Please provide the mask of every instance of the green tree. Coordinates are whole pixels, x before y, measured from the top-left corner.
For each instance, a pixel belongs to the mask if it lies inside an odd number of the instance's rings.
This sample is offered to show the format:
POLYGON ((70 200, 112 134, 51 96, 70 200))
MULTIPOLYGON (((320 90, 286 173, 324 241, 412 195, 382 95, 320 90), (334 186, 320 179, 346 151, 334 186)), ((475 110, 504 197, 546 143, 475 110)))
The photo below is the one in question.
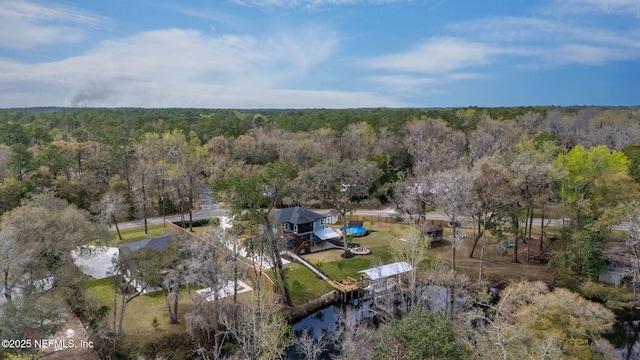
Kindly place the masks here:
POLYGON ((162 147, 168 151, 167 156, 161 160, 161 165, 165 167, 169 183, 173 185, 176 197, 183 203, 186 197, 189 216, 189 229, 193 232, 193 214, 192 216, 194 198, 196 195, 196 188, 198 184, 198 177, 204 174, 207 154, 207 145, 202 143, 195 133, 191 132, 187 135, 178 129, 173 131, 162 134, 162 147))
POLYGON ((12 145, 7 164, 14 174, 17 180, 21 181, 26 174, 34 168, 34 158, 32 153, 28 151, 26 146, 21 143, 17 143, 12 145))
POLYGON ((640 144, 634 144, 632 145, 628 145, 621 149, 621 151, 627 158, 630 161, 629 166, 629 175, 638 183, 640 183, 640 144))
MULTIPOLYGON (((532 229, 534 209, 544 208, 550 196, 552 185, 558 176, 558 172, 552 163, 558 152, 558 148, 553 142, 529 140, 516 144, 515 151, 509 152, 502 156, 503 172, 510 183, 518 201, 511 208, 513 227, 515 235, 514 262, 520 262, 518 257, 520 230, 520 220, 523 207, 526 211, 523 234, 525 239, 532 238, 532 229)), ((529 244, 527 248, 527 261, 529 261, 531 241, 524 241, 529 244)))
POLYGON ((628 171, 629 161, 623 153, 618 151, 609 151, 606 146, 593 147, 588 150, 578 145, 566 153, 559 153, 554 163, 561 173, 561 190, 560 194, 565 204, 574 211, 573 220, 574 229, 581 230, 584 225, 584 217, 586 216, 592 219, 596 219, 603 209, 596 207, 599 203, 596 197, 603 193, 598 191, 607 186, 607 182, 624 180, 614 175, 626 175, 628 171))
POLYGON ((291 181, 296 177, 297 172, 292 166, 282 163, 269 163, 248 173, 239 171, 235 174, 233 169, 228 169, 226 177, 215 180, 212 185, 219 198, 230 204, 236 221, 247 219, 253 225, 259 227, 259 232, 252 241, 259 241, 264 238, 268 250, 267 254, 273 265, 276 287, 288 305, 293 306, 280 253, 283 248, 283 242, 278 238, 272 214, 275 208, 292 195, 293 189, 290 185, 291 181))
POLYGON ((58 324, 59 304, 54 304, 42 295, 54 289, 69 290, 66 294, 74 294, 81 290, 78 284, 79 272, 71 256, 72 251, 91 242, 104 243, 110 236, 107 228, 95 223, 87 212, 80 210, 64 201, 45 194, 35 196, 20 206, 3 215, 0 227, 0 264, 1 280, 8 300, 0 309, 0 327, 3 337, 17 339, 24 338, 24 331, 33 330, 53 331, 50 325, 58 324))
POLYGON ((70 177, 69 170, 70 166, 73 165, 71 161, 65 158, 64 149, 60 146, 53 144, 48 144, 35 158, 36 163, 40 166, 45 166, 49 168, 54 178, 63 173, 68 179, 70 177))
POLYGON ((177 322, 177 298, 174 298, 172 293, 179 285, 179 279, 173 279, 165 283, 165 278, 173 276, 172 272, 177 269, 180 258, 177 241, 173 239, 168 239, 167 247, 161 250, 144 248, 133 250, 125 246, 120 247, 118 256, 113 259, 113 266, 116 274, 113 278, 113 284, 115 289, 112 310, 112 330, 118 334, 122 333, 123 326, 127 305, 136 298, 149 291, 164 291, 171 324, 177 322), (118 295, 121 299, 118 306, 118 295), (171 307, 174 300, 174 308, 171 307))
POLYGON ((602 248, 610 227, 615 221, 610 215, 617 204, 621 203, 631 198, 637 193, 632 180, 627 174, 629 161, 623 153, 618 151, 610 151, 604 146, 593 147, 588 150, 578 145, 566 153, 559 154, 553 164, 560 170, 560 194, 561 200, 567 209, 572 212, 573 237, 574 241, 568 249, 563 263, 569 275, 582 275, 589 279, 597 279, 602 263, 602 248))
POLYGON ((22 199, 24 199, 28 192, 28 188, 25 181, 21 181, 11 178, 6 178, 0 184, 0 215, 7 211, 19 206, 22 199))
POLYGON ((529 349, 529 354, 537 354, 536 358, 544 357, 551 358, 596 359, 612 359, 611 347, 606 340, 601 337, 612 327, 616 316, 602 305, 589 301, 566 289, 558 288, 551 292, 544 295, 531 304, 518 309, 518 314, 522 321, 515 330, 524 336, 522 340, 510 343, 514 353, 523 346, 529 349))
POLYGON ((374 347, 374 354, 373 359, 398 359, 413 360, 436 359, 463 359, 467 357, 457 341, 452 322, 441 312, 432 312, 427 309, 417 309, 409 312, 403 319, 393 321, 382 331, 380 344, 374 347))

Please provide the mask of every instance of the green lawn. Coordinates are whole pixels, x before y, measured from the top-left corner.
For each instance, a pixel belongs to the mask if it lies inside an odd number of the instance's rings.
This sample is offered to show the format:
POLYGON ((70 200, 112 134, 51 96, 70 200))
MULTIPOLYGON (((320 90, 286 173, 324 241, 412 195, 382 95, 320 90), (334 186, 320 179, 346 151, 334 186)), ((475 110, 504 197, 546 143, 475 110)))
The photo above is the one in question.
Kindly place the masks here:
MULTIPOLYGON (((184 334, 186 330, 185 326, 184 315, 188 312, 192 305, 189 295, 185 289, 181 291, 179 308, 178 312, 180 320, 178 324, 170 324, 163 292, 158 292, 147 295, 142 295, 132 300, 127 306, 125 313, 125 319, 123 323, 123 332, 127 340, 132 343, 145 344, 167 335, 177 334, 184 334), (155 316, 159 324, 156 329, 151 325, 155 316)), ((113 277, 103 279, 91 280, 84 283, 87 294, 87 300, 96 302, 101 305, 107 306, 112 310, 113 304, 114 290, 112 285, 113 277)), ((120 305, 121 296, 118 296, 118 308, 120 305)), ((110 319, 113 313, 110 311, 108 315, 110 319)))
POLYGON ((359 271, 370 268, 371 266, 371 257, 365 256, 358 256, 350 259, 340 259, 340 260, 322 264, 320 268, 333 280, 341 280, 350 277, 358 280, 360 277, 359 271))
POLYGON ((317 298, 333 290, 333 288, 326 281, 319 279, 307 268, 297 263, 290 263, 285 265, 285 268, 287 279, 290 289, 292 299, 295 304, 301 304, 309 300, 317 298))
POLYGON ((154 225, 149 225, 147 234, 144 233, 144 227, 140 227, 124 229, 121 229, 120 232, 123 239, 121 241, 118 237, 116 231, 112 231, 113 237, 110 242, 108 246, 116 247, 120 245, 139 241, 154 238, 162 235, 166 233, 167 231, 163 224, 156 224, 154 225))
MULTIPOLYGON (((360 278, 359 271, 383 264, 394 262, 389 243, 402 236, 408 225, 396 224, 372 224, 368 223, 364 225, 371 231, 369 235, 352 239, 352 242, 360 244, 371 249, 373 254, 357 256, 349 259, 341 259, 342 250, 336 249, 319 252, 302 256, 309 262, 323 271, 333 280, 341 280, 350 277, 356 279, 360 278)), ((299 304, 318 297, 334 289, 323 280, 319 279, 309 270, 300 264, 291 263, 286 265, 289 286, 294 303, 299 304)))

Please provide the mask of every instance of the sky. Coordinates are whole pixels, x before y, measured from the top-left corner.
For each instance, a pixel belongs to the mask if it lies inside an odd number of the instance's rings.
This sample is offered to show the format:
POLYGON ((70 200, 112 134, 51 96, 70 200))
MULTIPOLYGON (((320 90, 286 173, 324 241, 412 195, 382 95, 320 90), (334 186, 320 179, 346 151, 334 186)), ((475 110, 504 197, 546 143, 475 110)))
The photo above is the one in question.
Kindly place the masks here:
POLYGON ((258 109, 263 108, 460 107, 577 105, 640 106, 640 0, 157 0, 2 0, 0 6, 0 108, 51 106, 69 107, 226 108, 258 109))

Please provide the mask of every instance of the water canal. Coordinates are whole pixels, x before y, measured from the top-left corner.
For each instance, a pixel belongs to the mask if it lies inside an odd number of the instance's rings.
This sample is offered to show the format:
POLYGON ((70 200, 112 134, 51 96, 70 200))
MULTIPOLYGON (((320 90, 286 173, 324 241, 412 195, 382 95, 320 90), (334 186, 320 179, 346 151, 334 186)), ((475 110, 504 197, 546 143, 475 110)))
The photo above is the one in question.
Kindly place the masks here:
MULTIPOLYGON (((336 304, 317 310, 293 324, 292 329, 298 337, 304 330, 312 333, 317 340, 322 333, 333 334, 342 321, 359 324, 373 319, 376 313, 371 310, 372 301, 368 300, 364 301, 356 299, 353 303, 336 304)), ((623 360, 640 360, 640 311, 620 315, 613 328, 605 337, 612 345, 617 358, 623 360)), ((446 288, 431 286, 429 291, 433 294, 429 306, 432 311, 444 308, 449 293, 446 288)), ((327 360, 340 353, 338 348, 330 347, 318 359, 327 360)), ((297 360, 302 358, 293 345, 287 353, 287 360, 297 360)), ((464 300, 462 295, 456 299, 456 309, 460 308, 464 300)))

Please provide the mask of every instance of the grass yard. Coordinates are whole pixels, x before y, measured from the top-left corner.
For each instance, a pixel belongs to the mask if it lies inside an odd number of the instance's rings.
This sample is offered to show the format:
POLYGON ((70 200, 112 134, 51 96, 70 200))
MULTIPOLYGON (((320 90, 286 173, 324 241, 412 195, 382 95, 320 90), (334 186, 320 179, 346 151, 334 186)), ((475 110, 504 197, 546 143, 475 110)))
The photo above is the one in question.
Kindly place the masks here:
POLYGON ((294 303, 298 305, 304 303, 309 300, 317 298, 333 290, 333 288, 325 281, 316 277, 312 272, 302 265, 295 263, 290 263, 285 265, 285 269, 288 283, 290 288, 291 296, 294 303))
MULTIPOLYGON (((539 246, 535 225, 533 235, 535 239, 526 244, 521 241, 519 247, 519 263, 514 262, 514 249, 509 247, 503 255, 500 251, 497 238, 488 233, 485 240, 483 270, 483 280, 487 280, 493 283, 505 283, 512 279, 533 280, 541 280, 551 284, 556 274, 548 265, 526 261, 527 249, 530 245, 530 254, 537 254, 539 246)), ((468 236, 463 242, 456 255, 456 271, 467 274, 471 280, 477 280, 479 275, 482 240, 478 242, 473 258, 469 257, 475 235, 472 229, 464 229, 468 236)), ((450 267, 451 261, 451 228, 445 228, 443 241, 433 244, 428 254, 430 259, 439 259, 450 267)), ((548 228, 546 231, 550 236, 554 230, 548 228)))
MULTIPOLYGON (((372 255, 362 255, 347 259, 342 258, 343 250, 339 249, 334 249, 303 255, 306 260, 323 271, 332 279, 339 280, 349 277, 360 279, 359 271, 383 264, 393 262, 391 251, 389 244, 400 237, 407 225, 397 224, 375 224, 368 227, 371 231, 369 235, 352 239, 352 241, 372 249, 372 255)), ((319 279, 309 270, 300 264, 291 263, 286 265, 288 281, 294 303, 299 304, 318 297, 334 289, 323 280, 319 279)))
POLYGON ((119 230, 123 239, 121 240, 119 239, 116 231, 112 231, 113 237, 108 245, 112 247, 117 247, 123 244, 131 243, 143 240, 150 239, 160 236, 164 234, 168 231, 163 224, 148 225, 148 232, 146 235, 144 232, 144 227, 139 227, 123 229, 119 230))
MULTIPOLYGON (((354 238, 350 241, 367 247, 373 251, 371 255, 362 255, 347 259, 341 258, 342 250, 334 249, 303 255, 306 260, 323 271, 335 280, 351 277, 356 279, 360 278, 358 271, 377 266, 394 262, 392 247, 402 243, 399 239, 410 229, 411 225, 395 223, 372 223, 368 222, 363 225, 371 232, 367 236, 354 238)), ((483 268, 483 279, 498 283, 514 278, 540 280, 551 282, 556 274, 545 264, 527 263, 525 257, 529 244, 520 244, 519 251, 521 263, 513 263, 513 249, 507 249, 506 254, 500 254, 497 247, 498 240, 489 234, 486 239, 483 268)), ((288 264, 289 282, 294 302, 298 305, 329 291, 331 287, 323 281, 316 278, 312 272, 298 264, 288 264)), ((473 280, 477 279, 480 267, 481 241, 478 245, 473 258, 468 257, 474 236, 473 229, 465 229, 468 235, 456 257, 456 271, 465 273, 473 280)), ((427 258, 423 264, 423 268, 429 268, 429 264, 436 263, 451 266, 451 228, 444 228, 444 241, 432 245, 427 254, 427 258)), ((530 243, 532 255, 539 247, 539 242, 535 240, 530 243)), ((547 229, 547 234, 553 234, 553 229, 547 229)), ((538 236, 534 226, 534 237, 538 236)))
POLYGON ((321 269, 333 280, 341 280, 350 277, 354 279, 359 279, 361 275, 358 272, 372 267, 371 258, 366 256, 359 256, 349 259, 343 259, 321 265, 321 269))
MULTIPOLYGON (((148 295, 141 295, 133 300, 127 305, 123 327, 124 338, 127 344, 143 346, 168 335, 184 335, 186 330, 184 316, 190 309, 192 305, 189 294, 182 289, 178 312, 180 320, 178 324, 170 324, 163 292, 158 292, 148 295), (155 316, 159 323, 156 328, 152 325, 155 316)), ((84 285, 87 292, 87 300, 94 301, 110 308, 109 319, 112 315, 114 290, 111 284, 113 278, 87 281, 84 285)), ((120 296, 118 296, 118 308, 120 305, 120 296)))

